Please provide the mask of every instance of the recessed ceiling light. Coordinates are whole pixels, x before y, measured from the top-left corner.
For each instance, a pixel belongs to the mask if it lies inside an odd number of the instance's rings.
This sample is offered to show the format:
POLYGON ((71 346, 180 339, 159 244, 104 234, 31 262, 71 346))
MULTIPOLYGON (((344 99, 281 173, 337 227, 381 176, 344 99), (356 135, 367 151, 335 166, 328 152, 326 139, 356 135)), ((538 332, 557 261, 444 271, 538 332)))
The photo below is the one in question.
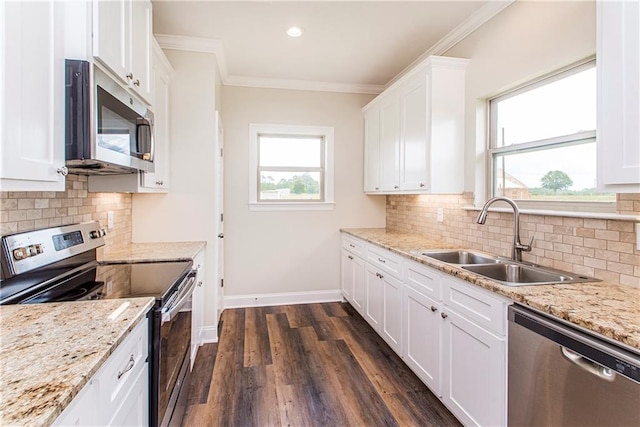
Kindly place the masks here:
POLYGON ((295 26, 293 26, 287 30, 287 35, 294 38, 299 37, 302 35, 303 31, 303 29, 299 27, 295 26))

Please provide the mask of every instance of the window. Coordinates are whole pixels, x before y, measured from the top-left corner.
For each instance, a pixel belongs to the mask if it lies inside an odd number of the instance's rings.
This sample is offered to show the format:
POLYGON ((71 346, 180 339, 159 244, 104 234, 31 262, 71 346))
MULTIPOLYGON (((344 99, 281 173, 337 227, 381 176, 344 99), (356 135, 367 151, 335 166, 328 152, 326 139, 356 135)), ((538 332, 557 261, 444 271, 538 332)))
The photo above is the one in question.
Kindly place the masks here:
POLYGON ((251 124, 250 129, 251 150, 250 207, 255 210, 296 210, 333 209, 333 128, 329 127, 251 124))
POLYGON ((536 202, 615 202, 615 194, 596 193, 596 74, 595 61, 590 61, 565 70, 497 97, 489 100, 490 136, 489 154, 491 165, 491 193, 495 196, 505 196, 520 200, 536 202))

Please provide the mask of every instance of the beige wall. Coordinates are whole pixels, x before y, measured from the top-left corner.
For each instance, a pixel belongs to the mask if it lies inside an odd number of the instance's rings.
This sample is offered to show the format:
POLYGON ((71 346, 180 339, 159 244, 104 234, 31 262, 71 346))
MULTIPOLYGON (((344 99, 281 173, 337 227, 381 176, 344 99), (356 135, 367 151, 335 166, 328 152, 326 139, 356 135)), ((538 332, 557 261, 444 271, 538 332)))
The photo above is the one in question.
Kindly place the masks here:
POLYGON ((210 54, 167 50, 166 55, 174 68, 171 78, 170 97, 171 118, 170 139, 171 143, 170 158, 170 192, 166 194, 134 194, 133 199, 133 242, 186 241, 207 241, 206 253, 205 326, 214 327, 216 323, 216 287, 213 267, 217 256, 216 224, 213 215, 215 197, 214 192, 215 127, 214 122, 215 112, 217 64, 215 56, 210 54))
MULTIPOLYGON (((433 196, 389 196, 387 203, 387 227, 394 230, 429 235, 455 245, 510 257, 513 234, 512 214, 507 213, 490 213, 485 226, 474 223, 478 212, 462 209, 475 203, 482 204, 485 199, 484 157, 485 137, 485 99, 525 82, 595 54, 595 1, 558 2, 518 1, 447 52, 447 56, 470 58, 466 86, 466 106, 465 187, 468 192, 463 195, 433 196), (444 208, 444 223, 436 222, 437 207, 444 208)), ((533 251, 522 256, 525 260, 634 287, 633 292, 640 287, 640 251, 635 247, 636 237, 633 221, 612 220, 535 215, 522 215, 521 234, 523 242, 531 234, 535 236, 533 251)), ((617 208, 619 213, 640 216, 640 195, 635 194, 618 195, 617 208)))
POLYGON ((466 58, 471 60, 467 69, 466 96, 466 110, 465 191, 476 191, 476 201, 484 202, 484 161, 485 131, 484 100, 523 83, 595 54, 596 44, 596 32, 595 1, 517 1, 447 52, 446 56, 466 58))
POLYGON ((103 228, 108 230, 104 241, 108 247, 117 249, 131 242, 131 211, 132 199, 131 194, 103 193, 87 193, 88 184, 86 176, 70 175, 66 179, 66 190, 62 192, 0 192, 0 235, 3 235, 94 220, 98 220, 103 228), (107 229, 107 214, 110 210, 114 212, 114 225, 113 229, 107 229))
POLYGON ((339 227, 383 227, 385 223, 385 197, 368 197, 363 194, 363 117, 360 109, 373 97, 365 95, 231 87, 223 87, 223 104, 225 131, 225 295, 230 296, 275 293, 332 290, 339 290, 340 252, 339 227), (249 186, 249 123, 264 123, 333 126, 335 130, 335 210, 304 212, 262 212, 248 211, 249 186))

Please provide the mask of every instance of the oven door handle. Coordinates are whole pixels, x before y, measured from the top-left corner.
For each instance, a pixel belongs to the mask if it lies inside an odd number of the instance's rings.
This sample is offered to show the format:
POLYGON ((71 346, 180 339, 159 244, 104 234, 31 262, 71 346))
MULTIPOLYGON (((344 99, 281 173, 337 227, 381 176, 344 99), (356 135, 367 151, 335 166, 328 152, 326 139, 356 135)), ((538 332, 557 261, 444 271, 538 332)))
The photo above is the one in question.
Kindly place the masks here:
POLYGON ((167 322, 172 320, 181 309, 190 297, 195 286, 196 279, 196 275, 192 271, 189 275, 188 281, 180 295, 176 298, 176 302, 170 306, 165 309, 167 310, 162 312, 162 323, 167 322))

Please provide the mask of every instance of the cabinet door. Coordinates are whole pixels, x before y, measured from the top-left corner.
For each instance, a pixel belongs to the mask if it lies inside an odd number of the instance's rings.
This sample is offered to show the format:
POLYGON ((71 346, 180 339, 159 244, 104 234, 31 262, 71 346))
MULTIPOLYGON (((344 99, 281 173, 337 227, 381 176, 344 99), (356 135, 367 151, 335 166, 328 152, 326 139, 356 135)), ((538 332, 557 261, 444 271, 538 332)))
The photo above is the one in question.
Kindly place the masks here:
POLYGON ((400 174, 400 190, 427 190, 428 141, 427 136, 427 79, 425 73, 421 73, 402 87, 400 95, 401 111, 401 138, 400 149, 401 153, 400 174))
POLYGON ((380 109, 377 105, 366 111, 365 116, 365 145, 364 150, 365 154, 364 175, 364 192, 375 192, 380 190, 379 184, 380 180, 380 109))
POLYGON ((365 262, 361 259, 357 257, 354 257, 353 264, 354 264, 353 269, 354 276, 353 277, 353 285, 352 304, 355 309, 362 315, 364 314, 365 302, 366 297, 365 282, 365 262))
POLYGON ((151 104, 153 101, 153 89, 152 44, 152 6, 150 0, 136 0, 131 2, 131 33, 130 50, 131 72, 133 75, 131 82, 133 89, 145 100, 151 104))
POLYGON ((445 317, 443 323, 443 347, 442 351, 443 363, 443 400, 450 410, 466 425, 490 426, 505 425, 506 419, 506 348, 505 341, 444 306, 442 313, 445 317))
POLYGON ((96 408, 99 404, 98 397, 98 390, 94 386, 92 381, 89 381, 72 401, 56 419, 51 426, 83 426, 94 425, 97 423, 96 416, 96 408))
POLYGON ((154 172, 142 173, 142 186, 146 188, 158 190, 158 192, 167 192, 169 188, 170 152, 170 99, 170 72, 164 64, 167 60, 159 46, 154 48, 154 60, 153 64, 154 78, 154 139, 155 145, 154 172))
POLYGON ((598 187, 603 190, 621 192, 640 192, 640 103, 640 60, 640 4, 636 1, 597 2, 597 39, 598 119, 597 123, 598 167, 598 187))
POLYGON ((381 333, 383 338, 398 355, 402 356, 402 282, 386 274, 382 274, 383 288, 384 286, 383 297, 383 321, 381 333))
POLYGON ((347 251, 343 249, 341 253, 341 265, 342 269, 341 274, 341 285, 342 293, 343 297, 353 305, 353 292, 355 273, 355 265, 354 261, 355 257, 347 251))
POLYGON ((201 344, 202 338, 202 331, 204 324, 205 283, 204 249, 193 259, 193 268, 197 270, 196 283, 192 297, 192 304, 191 359, 191 367, 192 369, 196 358, 198 349, 201 344))
MULTIPOLYGON (((148 362, 140 372, 135 382, 131 388, 121 407, 117 409, 111 420, 107 425, 112 426, 145 426, 149 425, 149 381, 148 362)), ((93 422, 86 425, 95 425, 95 419, 93 422)))
POLYGON ((380 110, 380 167, 381 171, 380 180, 380 188, 384 191, 390 191, 399 190, 399 166, 400 144, 400 102, 397 94, 390 94, 387 98, 381 101, 380 110))
POLYGON ((131 0, 93 0, 93 56, 108 68, 122 81, 128 83, 129 79, 126 77, 130 72, 129 53, 130 33, 130 26, 131 0))
POLYGON ((63 14, 65 5, 61 2, 53 1, 30 2, 11 1, 0 3, 0 48, 3 52, 0 59, 0 172, 2 191, 64 191, 65 181, 62 169, 65 163, 64 154, 64 79, 63 14))
POLYGON ((403 290, 403 312, 404 326, 403 353, 404 361, 423 382, 438 396, 442 396, 441 383, 441 332, 442 320, 440 315, 441 304, 410 286, 404 285, 403 290))
POLYGON ((366 264, 365 271, 365 303, 364 318, 379 334, 381 333, 383 318, 383 309, 384 285, 382 275, 379 271, 369 264, 366 264))

